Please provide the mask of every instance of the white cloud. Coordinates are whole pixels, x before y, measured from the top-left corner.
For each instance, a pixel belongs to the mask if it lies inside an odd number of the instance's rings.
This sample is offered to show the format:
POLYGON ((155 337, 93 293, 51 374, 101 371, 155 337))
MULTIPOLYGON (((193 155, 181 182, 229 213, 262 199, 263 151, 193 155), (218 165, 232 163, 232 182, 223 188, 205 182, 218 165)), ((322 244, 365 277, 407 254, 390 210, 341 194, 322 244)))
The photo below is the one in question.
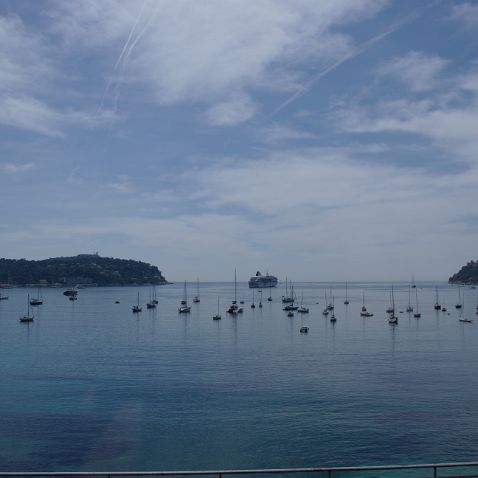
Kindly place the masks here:
POLYGON ((54 97, 58 97, 58 83, 63 74, 59 70, 59 66, 54 59, 54 49, 45 36, 28 30, 18 16, 0 16, 0 124, 41 134, 52 136, 63 136, 65 127, 72 125, 79 125, 87 127, 94 127, 106 121, 112 120, 116 116, 108 111, 103 111, 98 114, 70 107, 61 109, 57 104, 54 97))
POLYGON ((478 3, 465 2, 453 5, 451 11, 450 19, 455 20, 462 22, 467 29, 473 29, 478 27, 478 3))
POLYGON ((116 191, 117 192, 124 194, 128 194, 132 192, 133 192, 133 187, 131 183, 131 178, 127 175, 118 175, 115 181, 107 184, 106 186, 116 191))
MULTIPOLYGON (((78 213, 74 224, 33 223, 23 230, 2 235, 0 246, 12 248, 30 244, 31 238, 48 249, 53 237, 56 250, 62 250, 62 243, 81 250, 87 244, 97 244, 105 238, 114 237, 114 254, 131 256, 131 251, 140 248, 143 256, 158 264, 170 276, 180 277, 194 270, 203 270, 204 277, 223 280, 236 264, 243 270, 256 270, 258 265, 273 266, 275 273, 313 280, 392 279, 388 264, 393 264, 395 277, 408 279, 412 270, 422 277, 424 269, 431 278, 447 277, 456 267, 456 254, 446 254, 451 249, 474 257, 478 232, 469 229, 469 223, 476 219, 467 213, 469 206, 478 200, 476 185, 478 172, 432 174, 424 169, 379 165, 357 160, 348 153, 310 150, 289 150, 253 160, 245 158, 235 163, 219 164, 183 175, 180 179, 189 189, 176 192, 176 203, 202 195, 201 207, 196 211, 165 217, 154 210, 149 216, 117 214, 117 203, 109 212, 95 206, 105 214, 92 220, 78 213)), ((91 203, 83 197, 82 208, 91 210, 91 203)))
POLYGON ((448 79, 449 90, 444 93, 427 94, 426 99, 419 100, 403 99, 390 101, 386 99, 381 99, 375 102, 367 102, 367 106, 360 105, 344 107, 334 112, 338 127, 344 131, 358 133, 376 133, 391 132, 404 133, 425 137, 451 162, 465 161, 471 166, 478 164, 478 137, 476 133, 478 126, 478 74, 475 70, 469 73, 457 75, 448 79))
POLYGON ((445 59, 435 55, 426 55, 417 51, 413 51, 404 56, 392 60, 392 61, 383 65, 377 69, 378 75, 387 76, 400 80, 409 86, 410 89, 415 92, 421 92, 433 89, 436 84, 436 76, 445 69, 449 62, 445 59))
POLYGON ((270 126, 266 127, 259 131, 259 135, 262 140, 266 142, 273 143, 282 141, 295 140, 313 139, 317 139, 317 135, 311 133, 307 131, 299 129, 293 126, 282 124, 275 123, 270 126))
POLYGON ((90 112, 70 110, 64 111, 50 107, 47 103, 30 96, 12 97, 14 96, 0 96, 0 124, 1 124, 50 136, 63 136, 64 127, 71 125, 79 125, 87 127, 93 127, 116 117, 113 113, 106 111, 102 111, 100 115, 90 112))
POLYGON ((148 86, 160 105, 188 101, 212 104, 207 114, 214 124, 230 124, 243 121, 252 116, 257 108, 252 105, 250 88, 262 88, 284 90, 296 87, 304 62, 334 58, 353 48, 353 41, 338 31, 342 25, 372 16, 386 3, 382 0, 340 0, 321 2, 311 2, 304 0, 262 0, 253 2, 212 0, 197 2, 189 0, 148 1, 128 0, 87 0, 82 2, 59 0, 52 14, 54 32, 62 37, 68 49, 100 47, 117 66, 113 74, 122 83, 141 82, 148 86), (247 94, 249 99, 246 105, 236 99, 247 94))
POLYGON ((21 173, 30 170, 34 167, 34 163, 30 162, 21 164, 8 162, 3 162, 1 163, 0 164, 0 172, 3 172, 8 174, 12 174, 21 173))
POLYGON ((218 103, 211 107, 206 114, 206 119, 209 124, 217 126, 231 126, 246 121, 254 116, 256 109, 254 102, 252 101, 250 97, 244 94, 239 94, 226 101, 218 103))

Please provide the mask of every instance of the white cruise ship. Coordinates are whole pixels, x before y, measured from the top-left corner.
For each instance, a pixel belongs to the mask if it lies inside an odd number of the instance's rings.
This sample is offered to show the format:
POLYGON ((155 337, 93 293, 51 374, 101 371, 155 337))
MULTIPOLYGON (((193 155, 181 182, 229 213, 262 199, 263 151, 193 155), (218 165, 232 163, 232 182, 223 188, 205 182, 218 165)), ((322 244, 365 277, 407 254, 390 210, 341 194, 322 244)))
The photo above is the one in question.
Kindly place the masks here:
POLYGON ((276 287, 278 282, 277 277, 269 275, 268 272, 264 277, 258 270, 256 275, 250 278, 249 283, 248 281, 249 288, 265 288, 276 287))

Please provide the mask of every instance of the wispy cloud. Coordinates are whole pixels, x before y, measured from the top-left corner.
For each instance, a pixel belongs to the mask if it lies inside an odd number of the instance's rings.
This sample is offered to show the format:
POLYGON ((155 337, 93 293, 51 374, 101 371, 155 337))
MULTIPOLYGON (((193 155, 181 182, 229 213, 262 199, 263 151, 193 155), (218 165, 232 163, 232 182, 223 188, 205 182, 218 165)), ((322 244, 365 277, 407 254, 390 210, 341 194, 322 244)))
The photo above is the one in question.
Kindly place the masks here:
POLYGON ((423 52, 413 51, 404 56, 396 58, 378 68, 377 73, 383 76, 388 76, 393 79, 397 79, 407 84, 412 91, 417 92, 423 92, 434 88, 437 75, 445 69, 449 61, 436 55, 425 55, 423 52))
POLYGON ((478 4, 475 2, 464 2, 452 5, 451 10, 450 19, 462 22, 465 27, 470 30, 478 28, 478 4))
POLYGON ((195 2, 180 0, 162 2, 158 10, 157 2, 146 1, 88 0, 81 4, 70 0, 61 0, 52 16, 52 31, 60 35, 69 49, 100 47, 116 63, 115 71, 121 67, 122 82, 144 84, 161 105, 192 101, 206 105, 206 116, 212 125, 229 125, 250 119, 259 108, 254 105, 250 90, 256 88, 276 89, 280 91, 294 83, 301 66, 310 59, 317 60, 334 58, 353 47, 353 41, 336 30, 342 26, 376 14, 387 3, 382 0, 338 0, 334 2, 312 3, 303 1, 265 0, 249 3, 245 9, 243 2, 235 0, 226 2, 214 0, 195 2))
POLYGON ((2 172, 8 174, 15 174, 24 172, 30 170, 34 168, 34 164, 33 162, 23 163, 22 164, 7 162, 4 162, 0 163, 0 172, 2 172))
POLYGON ((253 117, 256 111, 256 106, 250 97, 243 93, 242 94, 238 94, 225 101, 213 105, 206 113, 206 119, 209 124, 217 126, 232 126, 248 120, 253 117))

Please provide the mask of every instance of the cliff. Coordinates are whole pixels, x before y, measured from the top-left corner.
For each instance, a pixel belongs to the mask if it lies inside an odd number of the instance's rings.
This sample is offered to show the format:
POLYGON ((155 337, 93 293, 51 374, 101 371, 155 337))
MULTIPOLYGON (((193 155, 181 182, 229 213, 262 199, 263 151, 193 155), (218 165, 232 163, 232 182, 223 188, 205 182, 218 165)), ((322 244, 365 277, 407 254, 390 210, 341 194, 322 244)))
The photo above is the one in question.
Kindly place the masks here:
POLYGON ((60 257, 43 260, 9 259, 0 258, 0 284, 8 284, 21 286, 28 284, 40 284, 49 285, 58 284, 71 286, 79 284, 105 286, 119 285, 166 284, 166 280, 159 269, 155 266, 139 261, 102 257, 98 255, 81 254, 73 257, 60 257))

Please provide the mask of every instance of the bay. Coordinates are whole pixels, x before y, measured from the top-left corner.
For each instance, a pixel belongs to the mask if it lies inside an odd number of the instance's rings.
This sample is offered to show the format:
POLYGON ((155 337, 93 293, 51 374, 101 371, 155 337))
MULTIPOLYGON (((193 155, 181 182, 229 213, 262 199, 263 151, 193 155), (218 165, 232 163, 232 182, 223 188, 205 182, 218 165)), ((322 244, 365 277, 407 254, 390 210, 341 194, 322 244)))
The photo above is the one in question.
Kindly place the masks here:
MULTIPOLYGON (((224 312, 234 295, 232 283, 201 283, 201 302, 192 306, 190 315, 176 313, 183 294, 183 283, 157 287, 159 304, 156 310, 145 309, 152 290, 148 287, 102 288, 81 289, 77 301, 69 301, 59 289, 43 289, 44 305, 34 308, 35 322, 21 325, 18 318, 26 312, 27 289, 8 289, 9 301, 0 301, 0 462, 2 470, 155 470, 363 465, 474 460, 478 438, 478 380, 477 325, 458 322, 461 311, 455 309, 457 288, 443 283, 418 283, 421 319, 404 312, 408 303, 408 284, 394 284, 398 326, 389 326, 385 310, 389 304, 390 283, 348 283, 349 306, 344 306, 344 284, 294 283, 296 292, 311 312, 289 318, 282 308, 283 285, 272 290, 273 302, 267 302, 268 290, 263 291, 263 308, 250 309, 252 294, 245 283, 238 284, 238 299, 245 299, 244 313, 233 318, 224 312), (322 316, 325 289, 335 297, 337 324, 322 316), (448 307, 448 313, 432 310, 437 286, 441 302, 448 307), (139 290, 144 309, 139 315, 130 312, 139 290), (363 291, 372 318, 359 317, 363 291), (220 296, 222 321, 212 321, 220 296), (309 334, 298 333, 302 325, 309 327, 309 334)), ((465 315, 476 319, 477 290, 466 287, 465 292, 465 315)), ((195 293, 195 284, 189 284, 190 297, 195 293)))

